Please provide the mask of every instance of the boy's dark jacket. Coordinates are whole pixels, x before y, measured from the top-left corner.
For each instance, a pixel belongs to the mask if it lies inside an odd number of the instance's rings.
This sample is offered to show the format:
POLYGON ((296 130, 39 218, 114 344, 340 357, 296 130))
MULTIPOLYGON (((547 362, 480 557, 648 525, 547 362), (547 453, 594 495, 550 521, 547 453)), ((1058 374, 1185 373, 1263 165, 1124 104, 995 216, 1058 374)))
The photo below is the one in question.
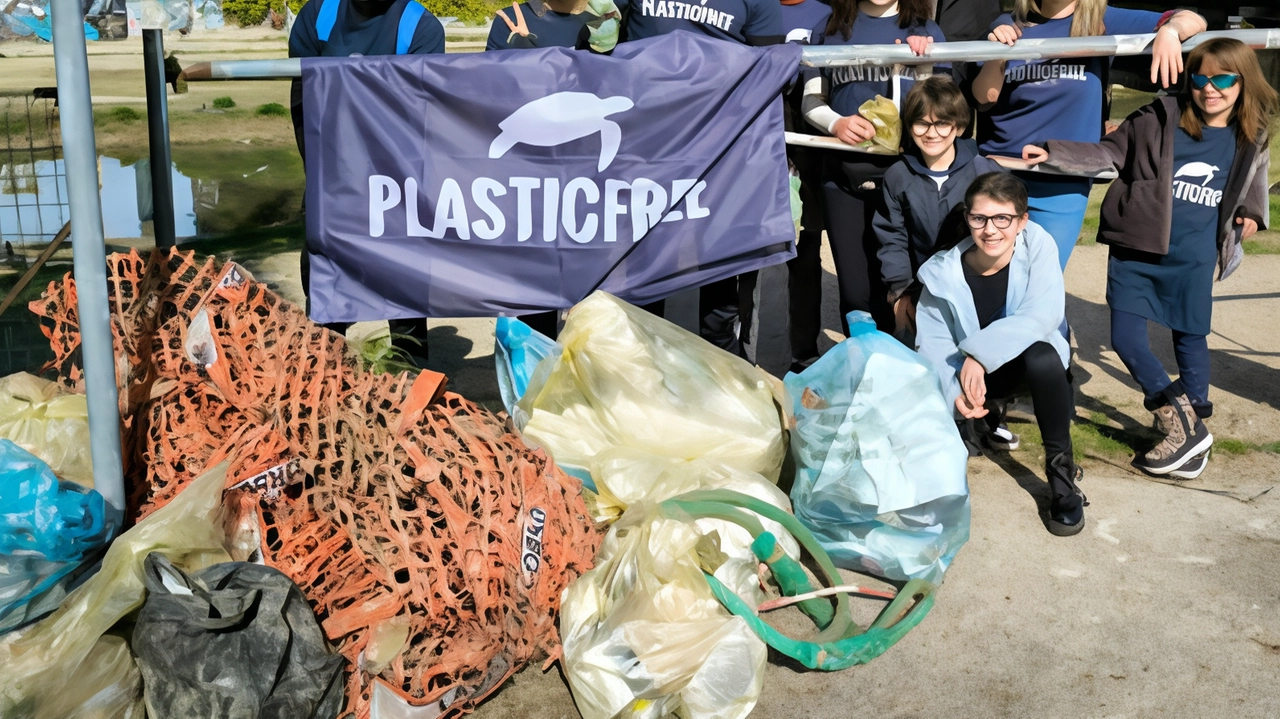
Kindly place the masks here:
POLYGON ((895 300, 913 284, 919 267, 937 252, 948 249, 969 234, 963 218, 963 202, 965 192, 974 179, 982 174, 1003 170, 994 161, 978 155, 976 141, 969 139, 960 139, 955 142, 956 154, 950 174, 940 190, 934 179, 927 174, 925 166, 914 143, 902 157, 902 161, 894 164, 886 172, 883 183, 884 207, 876 212, 873 223, 880 246, 878 253, 883 278, 890 291, 890 301, 895 300))
MULTIPOLYGON (((1044 144, 1050 156, 1045 164, 1069 172, 1096 172, 1108 169, 1116 170, 1119 175, 1107 192, 1101 207, 1098 242, 1160 255, 1168 254, 1172 217, 1173 147, 1180 117, 1177 97, 1169 96, 1159 98, 1130 115, 1120 127, 1097 143, 1050 141, 1044 144)), ((1242 217, 1254 220, 1262 231, 1269 223, 1268 184, 1269 154, 1265 137, 1257 143, 1249 143, 1237 149, 1219 208, 1218 259, 1219 280, 1224 279, 1236 269, 1243 257, 1242 239, 1234 219, 1242 217)))

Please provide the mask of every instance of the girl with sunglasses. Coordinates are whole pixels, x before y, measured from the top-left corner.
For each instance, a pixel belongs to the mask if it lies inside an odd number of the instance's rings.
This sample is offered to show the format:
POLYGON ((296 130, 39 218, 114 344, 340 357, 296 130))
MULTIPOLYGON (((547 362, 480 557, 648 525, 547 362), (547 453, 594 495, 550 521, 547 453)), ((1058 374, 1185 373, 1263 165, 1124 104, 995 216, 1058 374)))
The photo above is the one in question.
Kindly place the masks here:
MULTIPOLYGON (((977 135, 981 151, 988 156, 1017 156, 1023 145, 1057 139, 1096 143, 1102 136, 1109 90, 1110 57, 1021 61, 994 61, 983 63, 971 86, 979 112, 977 135)), ((1128 34, 1157 33, 1152 49, 1151 81, 1169 88, 1182 68, 1181 42, 1206 28, 1204 19, 1190 10, 1167 13, 1108 7, 1107 0, 1016 0, 1013 11, 997 18, 988 39, 1014 46, 1018 40, 1128 34)), ((1060 263, 1064 270, 1081 230, 1091 187, 1090 179, 1020 173, 1029 190, 1031 219, 1048 231, 1058 243, 1060 263)))
POLYGON ((1120 174, 1103 200, 1098 241, 1111 246, 1107 290, 1113 347, 1144 393, 1144 406, 1155 414, 1156 426, 1166 436, 1155 448, 1135 458, 1134 465, 1152 474, 1187 479, 1198 477, 1206 465, 1213 438, 1202 421, 1213 413, 1208 397, 1210 360, 1206 337, 1210 331, 1214 266, 1220 281, 1233 272, 1243 258, 1242 241, 1266 226, 1268 211, 1269 126, 1278 106, 1277 93, 1266 83, 1254 51, 1235 39, 1215 38, 1196 47, 1187 60, 1188 83, 1178 96, 1160 97, 1131 115, 1117 130, 1097 144, 1059 141, 1024 147, 1023 158, 1033 165, 1044 161, 1067 171, 1112 169, 1120 174), (1147 329, 1148 320, 1171 329, 1180 379, 1172 382, 1150 348, 1147 329))
POLYGON ((921 266, 918 277, 923 286, 917 312, 916 349, 936 367, 944 390, 960 424, 985 418, 1025 386, 1029 389, 1046 453, 1046 472, 1050 486, 1047 528, 1057 536, 1075 535, 1083 529, 1085 498, 1076 485, 1083 472, 1073 461, 1070 427, 1074 411, 1073 394, 1067 371, 1070 348, 1058 328, 1064 319, 1065 292, 1054 239, 1027 217, 1028 201, 1024 183, 1009 174, 992 172, 978 176, 965 190, 964 216, 971 235, 950 250, 935 255, 921 266))

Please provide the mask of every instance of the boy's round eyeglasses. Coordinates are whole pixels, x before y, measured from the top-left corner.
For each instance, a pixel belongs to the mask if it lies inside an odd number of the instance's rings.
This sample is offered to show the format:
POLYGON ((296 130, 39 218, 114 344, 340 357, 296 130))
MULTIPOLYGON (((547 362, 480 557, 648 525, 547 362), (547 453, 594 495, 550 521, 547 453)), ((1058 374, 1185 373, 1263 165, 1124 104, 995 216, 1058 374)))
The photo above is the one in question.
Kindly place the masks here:
POLYGON ((916 136, 922 137, 926 135, 930 129, 934 129, 939 136, 945 136, 951 134, 955 128, 955 123, 950 121, 936 121, 932 122, 918 121, 911 125, 912 132, 916 136))
POLYGON ((1215 75, 1211 77, 1201 74, 1192 74, 1190 78, 1192 86, 1196 89, 1203 89, 1207 84, 1212 83, 1217 89, 1222 90, 1228 89, 1237 83, 1240 75, 1228 73, 1215 75))
POLYGON ((1017 216, 1014 215, 1004 214, 989 216, 978 215, 966 213, 967 224, 973 229, 978 230, 984 229, 989 221, 998 229, 1008 229, 1012 224, 1017 216))

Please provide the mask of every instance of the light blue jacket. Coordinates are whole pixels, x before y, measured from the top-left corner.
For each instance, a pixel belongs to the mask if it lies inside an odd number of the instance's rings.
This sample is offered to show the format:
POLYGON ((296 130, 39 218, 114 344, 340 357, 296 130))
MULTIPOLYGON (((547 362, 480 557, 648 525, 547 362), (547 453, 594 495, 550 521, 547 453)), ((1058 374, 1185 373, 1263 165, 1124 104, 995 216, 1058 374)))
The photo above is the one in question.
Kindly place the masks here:
POLYGON ((1020 355, 1036 341, 1048 342, 1059 352, 1065 370, 1069 363, 1070 347, 1059 329, 1064 323, 1065 291, 1055 241, 1045 230, 1033 222, 1028 222, 1026 229, 1017 236, 1010 264, 1007 300, 1003 316, 981 330, 970 289, 964 277, 961 255, 976 243, 968 237, 954 248, 931 258, 919 269, 918 277, 924 286, 917 308, 916 350, 937 368, 947 403, 952 408, 961 391, 958 375, 966 357, 971 356, 991 373, 1020 355))

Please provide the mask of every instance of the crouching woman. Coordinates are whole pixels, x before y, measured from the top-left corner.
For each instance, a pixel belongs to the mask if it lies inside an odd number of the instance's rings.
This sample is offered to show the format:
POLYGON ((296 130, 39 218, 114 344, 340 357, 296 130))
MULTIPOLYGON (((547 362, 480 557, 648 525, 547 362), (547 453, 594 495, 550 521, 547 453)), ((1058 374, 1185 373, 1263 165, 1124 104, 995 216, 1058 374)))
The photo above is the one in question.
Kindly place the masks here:
POLYGON ((982 417, 1027 386, 1046 450, 1046 472, 1051 490, 1048 529, 1057 536, 1074 535, 1083 529, 1085 498, 1076 485, 1083 473, 1073 460, 1069 429, 1074 412, 1073 393, 1067 370, 1070 350, 1059 329, 1064 319, 1065 291, 1054 238, 1027 218, 1028 198, 1025 184, 1006 173, 988 173, 975 178, 965 194, 965 217, 972 234, 947 252, 935 255, 921 266, 918 277, 924 286, 917 310, 917 350, 937 368, 944 391, 960 421, 982 417))

